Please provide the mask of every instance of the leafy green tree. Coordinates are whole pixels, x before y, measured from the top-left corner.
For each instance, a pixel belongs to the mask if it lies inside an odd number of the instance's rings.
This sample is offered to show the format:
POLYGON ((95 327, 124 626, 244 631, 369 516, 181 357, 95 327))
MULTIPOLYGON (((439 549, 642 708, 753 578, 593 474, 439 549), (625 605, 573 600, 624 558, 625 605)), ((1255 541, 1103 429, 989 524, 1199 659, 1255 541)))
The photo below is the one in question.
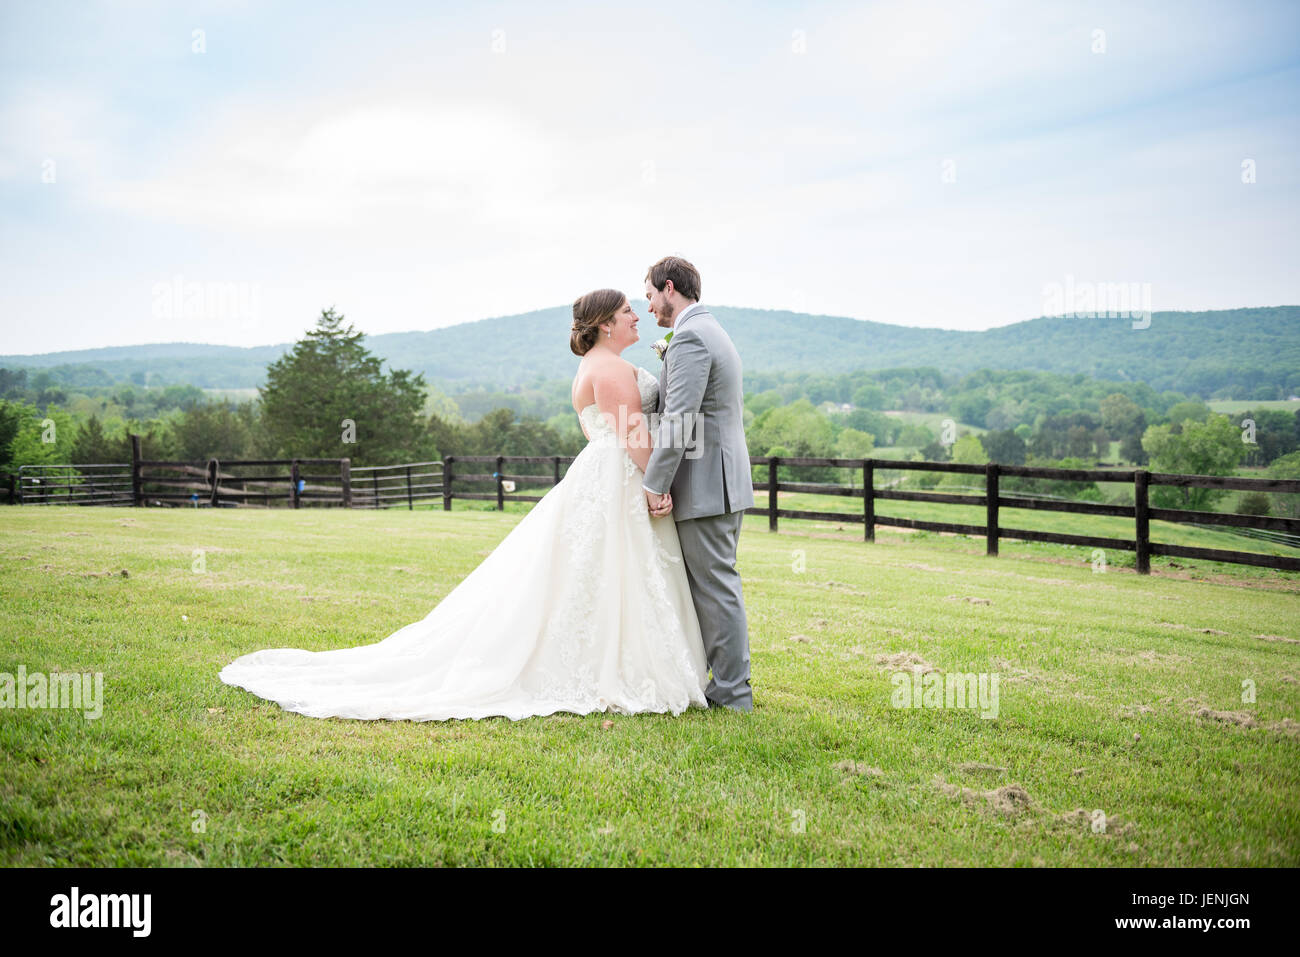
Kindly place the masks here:
POLYGON ((769 409, 777 407, 783 403, 783 399, 779 391, 772 389, 761 392, 748 394, 745 399, 745 407, 753 412, 756 418, 769 409))
POLYGON ((1125 460, 1136 465, 1144 465, 1148 463, 1149 457, 1142 445, 1142 437, 1140 433, 1130 433, 1121 440, 1119 451, 1120 456, 1125 460))
POLYGON ((999 431, 990 431, 979 437, 989 461, 1005 464, 1021 465, 1025 463, 1027 455, 1027 444, 1013 431, 1008 429, 999 431))
POLYGON ((18 429, 10 443, 10 468, 15 471, 22 465, 49 464, 67 464, 73 462, 73 448, 78 432, 76 424, 65 410, 50 407, 44 414, 34 405, 20 404, 18 429))
POLYGON ((950 409, 953 416, 957 421, 981 427, 985 427, 987 414, 993 409, 992 386, 978 390, 962 393, 956 396, 951 400, 950 409))
POLYGON ((780 444, 790 450, 789 455, 796 457, 830 457, 833 453, 832 428, 828 417, 814 406, 808 399, 801 399, 788 405, 770 409, 757 417, 751 427, 749 438, 751 448, 766 449, 780 444))
POLYGON ((263 428, 276 457, 351 458, 356 465, 392 464, 419 459, 430 451, 428 433, 420 416, 425 400, 423 375, 414 375, 408 370, 381 371, 382 362, 362 345, 364 334, 342 324, 344 317, 331 309, 323 310, 315 326, 292 350, 268 365, 265 385, 260 389, 263 428))
MULTIPOLYGON (((834 457, 833 429, 829 418, 807 399, 800 399, 790 404, 770 409, 755 419, 747 435, 748 446, 751 450, 760 449, 767 450, 779 445, 789 451, 785 454, 792 457, 834 457)), ((795 466, 800 477, 787 479, 791 481, 836 481, 840 470, 819 467, 795 466)))
POLYGON ((846 427, 872 434, 876 445, 885 446, 892 446, 903 428, 903 423, 898 418, 887 416, 879 412, 863 408, 857 408, 836 418, 846 427))
MULTIPOLYGON (((1023 492, 1035 495, 1100 502, 1104 497, 1097 482, 1007 475, 999 478, 999 492, 1023 492)), ((1058 460, 1040 458, 1030 455, 1026 462, 1027 466, 1066 469, 1086 469, 1091 467, 1091 463, 1079 458, 1065 457, 1058 460)))
MULTIPOLYGON (((903 471, 903 484, 922 489, 933 489, 942 481, 944 473, 933 471, 918 471, 903 471)), ((910 461, 941 461, 931 448, 927 447, 914 452, 910 457, 910 461)), ((946 459, 947 449, 935 442, 930 445, 941 449, 946 459)))
POLYGON ((426 425, 426 431, 429 437, 429 446, 432 459, 444 460, 449 456, 476 454, 470 450, 470 438, 468 426, 464 422, 445 419, 435 414, 430 416, 426 425))
POLYGON ((6 399, 22 397, 28 390, 28 370, 24 368, 12 369, 0 367, 0 396, 6 399))
POLYGON ((130 448, 129 439, 124 435, 108 435, 96 415, 91 415, 81 428, 73 444, 70 461, 79 464, 102 464, 130 462, 130 448))
POLYGON ((1168 410, 1166 417, 1168 424, 1178 424, 1188 420, 1199 422, 1205 422, 1213 413, 1209 407, 1199 400, 1179 401, 1168 410))
POLYGON ((1264 492, 1249 492, 1241 496, 1236 507, 1237 513, 1241 514, 1266 516, 1270 514, 1271 503, 1268 494, 1264 492))
POLYGON ((951 461, 951 448, 935 438, 919 449, 920 455, 919 460, 937 462, 951 461))
MULTIPOLYGON (((1270 492, 1271 514, 1281 517, 1300 518, 1300 493, 1270 492)), ((1300 450, 1277 459, 1267 469, 1268 477, 1293 480, 1300 479, 1300 450)))
POLYGON ((1242 414, 1232 416, 1232 420, 1240 427, 1245 420, 1253 420, 1255 444, 1247 446, 1246 465, 1265 465, 1300 448, 1300 440, 1295 433, 1295 415, 1282 410, 1266 410, 1249 410, 1242 414))
POLYGON ((968 464, 985 464, 989 463, 989 458, 977 436, 970 434, 964 434, 954 443, 952 451, 952 460, 957 463, 968 464))
POLYGON ((885 408, 886 395, 882 386, 874 381, 858 387, 852 394, 851 402, 855 407, 866 410, 880 410, 885 408))
MULTIPOLYGON (((1190 418, 1181 421, 1181 431, 1175 432, 1173 425, 1150 426, 1145 433, 1141 444, 1151 457, 1151 469, 1157 472, 1206 475, 1232 475, 1245 454, 1240 432, 1228 415, 1212 415, 1203 423, 1190 418)), ((1168 486, 1152 486, 1151 501, 1160 507, 1208 510, 1213 502, 1223 497, 1226 490, 1168 486)))
POLYGON ((851 428, 844 428, 840 433, 835 442, 835 457, 846 458, 869 458, 874 448, 874 435, 851 428))
MULTIPOLYGON (((0 470, 13 471, 15 467, 10 467, 13 460, 13 443, 21 427, 26 408, 21 404, 0 399, 0 470)), ((6 370, 0 370, 1 374, 6 370)))
MULTIPOLYGON (((765 465, 754 465, 752 469, 752 478, 756 491, 760 488, 766 489, 769 481, 769 468, 765 465)), ((789 449, 778 445, 771 447, 764 453, 764 457, 769 458, 773 457, 786 458, 792 455, 789 449)), ((778 482, 796 481, 791 475, 791 469, 781 464, 778 468, 778 482)), ((763 504, 767 504, 765 499, 763 504)))
POLYGON ((1026 414, 1026 407, 1025 403, 1008 400, 1003 400, 996 405, 986 414, 984 423, 985 427, 991 430, 1005 430, 1010 429, 1023 420, 1026 414))
MULTIPOLYGON (((969 432, 960 436, 953 445, 951 451, 952 461, 956 463, 982 465, 989 463, 989 457, 978 437, 969 432)), ((976 487, 983 489, 985 479, 975 474, 943 472, 938 486, 942 488, 963 489, 976 487)))
POLYGON ((936 434, 922 423, 905 423, 895 436, 895 444, 899 446, 919 448, 924 448, 936 440, 936 434))
POLYGON ((420 414, 425 418, 435 415, 445 421, 460 423, 464 421, 459 407, 456 402, 441 390, 433 386, 427 386, 425 401, 420 414))
MULTIPOLYGON (((186 411, 176 428, 178 458, 188 461, 205 461, 211 458, 231 460, 256 457, 252 452, 252 438, 256 420, 247 412, 232 408, 226 401, 216 401, 193 406, 186 411)), ((245 409, 251 408, 252 403, 243 403, 245 409)))
POLYGON ((126 453, 123 461, 130 461, 130 435, 137 434, 141 437, 141 457, 148 460, 172 461, 180 458, 176 443, 176 436, 168 419, 155 419, 147 421, 126 420, 124 429, 126 453))
POLYGON ((1120 393, 1113 393, 1100 401, 1101 424, 1111 438, 1121 440, 1128 435, 1136 433, 1140 435, 1145 429, 1145 414, 1140 406, 1127 396, 1120 393))
MULTIPOLYGON (((207 401, 207 396, 201 389, 191 384, 187 383, 166 386, 155 400, 155 405, 158 410, 179 409, 188 409, 207 401)), ((139 400, 132 391, 126 394, 132 398, 132 403, 139 400)))

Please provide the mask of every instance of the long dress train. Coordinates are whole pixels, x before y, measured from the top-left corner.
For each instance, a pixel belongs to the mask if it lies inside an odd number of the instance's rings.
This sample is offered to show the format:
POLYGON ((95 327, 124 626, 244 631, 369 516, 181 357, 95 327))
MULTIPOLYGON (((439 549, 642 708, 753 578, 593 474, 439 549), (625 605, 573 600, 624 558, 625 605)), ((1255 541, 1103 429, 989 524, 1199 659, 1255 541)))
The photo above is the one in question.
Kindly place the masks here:
MULTIPOLYGON (((423 721, 504 716, 515 720, 558 712, 681 713, 691 706, 706 707, 707 664, 673 518, 651 518, 646 508, 639 470, 593 403, 579 413, 590 438, 564 476, 481 563, 427 615, 374 644, 320 652, 286 648, 256 651, 238 658, 220 671, 220 679, 306 716, 423 721)), ((652 374, 636 369, 644 414, 655 409, 659 383, 652 374)))

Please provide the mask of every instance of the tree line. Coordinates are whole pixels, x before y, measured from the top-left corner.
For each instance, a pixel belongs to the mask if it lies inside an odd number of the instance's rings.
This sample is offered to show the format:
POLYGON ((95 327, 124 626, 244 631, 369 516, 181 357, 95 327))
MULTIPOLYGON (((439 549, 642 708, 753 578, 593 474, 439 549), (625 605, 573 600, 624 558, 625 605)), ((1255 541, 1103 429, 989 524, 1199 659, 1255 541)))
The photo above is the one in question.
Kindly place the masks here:
MULTIPOLYGON (((28 379, 26 370, 0 370, 0 470, 24 464, 125 462, 130 460, 129 433, 141 434, 145 458, 173 460, 348 457, 359 467, 469 455, 575 455, 585 444, 569 402, 567 381, 541 382, 514 392, 448 396, 407 370, 389 369, 363 345, 364 336, 332 309, 325 309, 312 330, 268 366, 256 399, 213 401, 193 385, 143 389, 120 383, 98 397, 62 391, 43 370, 28 379)), ((1300 413, 1261 409, 1230 417, 1214 414, 1202 401, 1137 382, 1104 382, 1079 374, 983 370, 963 375, 944 373, 931 366, 834 374, 765 372, 746 376, 745 421, 749 449, 756 455, 864 458, 887 448, 891 458, 1083 467, 1110 460, 1168 471, 1226 475, 1239 466, 1269 467, 1293 478, 1300 441, 1300 413), (1242 423, 1251 422, 1249 442, 1242 423)), ((1185 507, 1209 506, 1214 490, 1159 489, 1185 507)), ((938 473, 916 474, 908 481, 923 487, 953 480, 938 473)), ((838 480, 834 470, 800 470, 801 481, 838 480)), ((1095 493, 1079 483, 1064 483, 1058 493, 1087 496, 1095 493)))

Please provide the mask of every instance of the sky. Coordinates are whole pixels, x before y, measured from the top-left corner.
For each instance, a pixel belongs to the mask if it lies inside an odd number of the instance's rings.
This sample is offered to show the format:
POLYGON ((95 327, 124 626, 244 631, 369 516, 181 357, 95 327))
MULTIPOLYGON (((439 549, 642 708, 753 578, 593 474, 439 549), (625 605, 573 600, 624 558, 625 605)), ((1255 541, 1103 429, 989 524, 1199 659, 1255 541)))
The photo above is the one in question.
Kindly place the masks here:
POLYGON ((1140 283, 1155 311, 1300 304, 1300 3, 1108 2, 607 3, 43 2, 0 2, 0 354, 181 341, 255 346, 296 340, 330 306, 367 334, 426 329, 568 303, 595 287, 624 289, 645 319, 644 273, 661 255, 684 255, 701 270, 704 303, 838 315, 918 327, 982 330, 1047 314, 1053 289, 1140 283))

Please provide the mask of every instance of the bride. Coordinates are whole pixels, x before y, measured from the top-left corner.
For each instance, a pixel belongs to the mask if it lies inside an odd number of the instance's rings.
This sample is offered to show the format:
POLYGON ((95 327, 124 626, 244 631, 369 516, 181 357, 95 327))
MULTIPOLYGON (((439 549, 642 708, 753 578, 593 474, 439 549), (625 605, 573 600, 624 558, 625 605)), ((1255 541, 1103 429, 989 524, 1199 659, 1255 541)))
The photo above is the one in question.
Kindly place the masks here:
POLYGON ((563 477, 510 532, 492 553, 424 617, 374 644, 319 652, 285 648, 256 651, 238 658, 220 671, 220 679, 306 716, 426 721, 504 716, 514 720, 558 712, 681 713, 692 705, 708 708, 706 656, 668 499, 659 515, 649 515, 641 479, 652 448, 645 417, 657 407, 657 377, 623 359, 620 352, 638 340, 637 317, 622 292, 602 288, 575 301, 570 346, 582 359, 572 389, 573 404, 588 442, 563 477))

